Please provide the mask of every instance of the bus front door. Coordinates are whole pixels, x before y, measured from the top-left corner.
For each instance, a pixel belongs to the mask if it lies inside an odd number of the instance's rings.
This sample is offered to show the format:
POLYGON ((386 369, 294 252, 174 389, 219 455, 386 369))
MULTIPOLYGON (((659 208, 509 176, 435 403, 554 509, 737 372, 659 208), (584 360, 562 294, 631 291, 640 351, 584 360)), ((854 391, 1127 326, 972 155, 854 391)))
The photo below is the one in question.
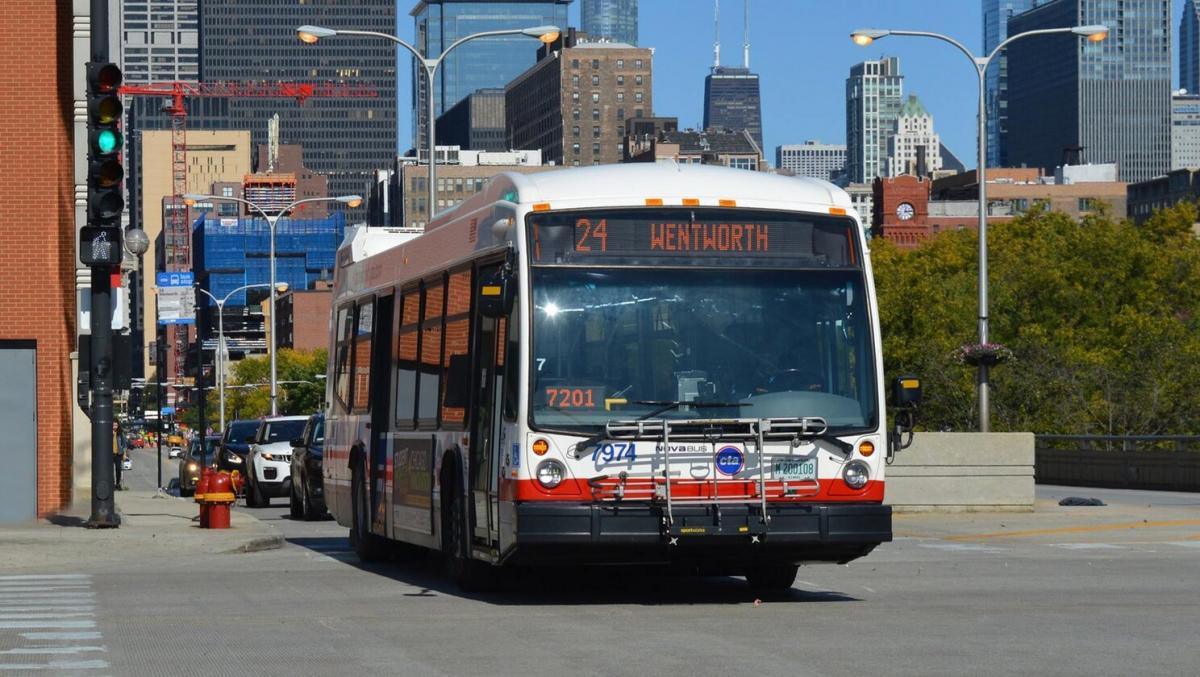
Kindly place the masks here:
MULTIPOLYGON (((475 542, 490 547, 498 546, 498 507, 496 501, 498 487, 499 433, 501 422, 502 393, 497 386, 497 377, 503 358, 497 344, 505 340, 503 335, 504 320, 482 316, 477 307, 474 320, 478 329, 474 353, 477 357, 472 374, 472 390, 474 394, 474 417, 472 415, 469 472, 472 500, 471 520, 475 542)), ((486 279, 497 271, 498 265, 490 265, 479 268, 480 279, 486 279)))
POLYGON ((394 295, 378 297, 376 303, 374 339, 372 343, 370 373, 370 476, 370 493, 372 521, 372 533, 387 534, 386 511, 383 507, 387 475, 388 441, 392 365, 391 361, 394 295))

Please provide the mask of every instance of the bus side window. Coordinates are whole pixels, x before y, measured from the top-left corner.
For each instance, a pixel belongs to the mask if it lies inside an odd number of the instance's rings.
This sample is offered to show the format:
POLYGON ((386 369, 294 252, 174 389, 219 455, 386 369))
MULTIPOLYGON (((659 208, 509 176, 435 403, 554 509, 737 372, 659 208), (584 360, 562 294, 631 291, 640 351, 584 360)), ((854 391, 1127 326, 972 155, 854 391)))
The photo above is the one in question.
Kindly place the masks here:
POLYGON ((462 429, 465 423, 465 407, 458 403, 453 403, 460 406, 447 406, 445 393, 455 386, 459 386, 463 392, 470 393, 469 384, 451 384, 449 380, 451 371, 451 358, 456 357, 468 359, 470 348, 470 318, 472 287, 472 272, 469 268, 450 273, 447 290, 445 332, 445 347, 443 360, 442 378, 445 384, 442 396, 441 420, 443 429, 462 429))
POLYGON ((349 333, 351 329, 353 304, 347 304, 338 309, 335 329, 336 333, 335 354, 335 385, 334 389, 336 405, 343 412, 349 410, 350 390, 350 357, 351 345, 349 341, 349 333))
POLYGON ((403 291, 400 327, 397 344, 396 415, 396 430, 413 429, 416 405, 416 373, 418 349, 420 306, 420 294, 418 286, 403 291))
POLYGON ((424 288, 423 316, 421 326, 420 364, 418 383, 418 425, 423 428, 436 428, 440 397, 440 391, 445 290, 443 279, 439 278, 427 281, 424 288))
POLYGON ((370 399, 369 395, 371 352, 373 333, 373 318, 374 300, 370 299, 360 303, 356 312, 353 358, 353 398, 350 403, 352 411, 356 413, 367 413, 370 409, 370 399))

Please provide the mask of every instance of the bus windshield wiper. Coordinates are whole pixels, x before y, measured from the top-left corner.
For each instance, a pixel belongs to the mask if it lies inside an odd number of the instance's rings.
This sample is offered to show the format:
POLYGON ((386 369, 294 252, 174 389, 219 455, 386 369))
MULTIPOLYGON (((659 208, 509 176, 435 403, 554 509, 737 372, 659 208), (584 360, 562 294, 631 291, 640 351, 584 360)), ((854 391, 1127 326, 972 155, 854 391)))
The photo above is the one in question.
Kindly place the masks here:
POLYGON ((749 403, 739 402, 697 401, 673 400, 669 401, 661 400, 636 400, 633 404, 657 406, 658 408, 635 419, 641 421, 681 406, 690 406, 698 408, 728 408, 749 406, 749 403))

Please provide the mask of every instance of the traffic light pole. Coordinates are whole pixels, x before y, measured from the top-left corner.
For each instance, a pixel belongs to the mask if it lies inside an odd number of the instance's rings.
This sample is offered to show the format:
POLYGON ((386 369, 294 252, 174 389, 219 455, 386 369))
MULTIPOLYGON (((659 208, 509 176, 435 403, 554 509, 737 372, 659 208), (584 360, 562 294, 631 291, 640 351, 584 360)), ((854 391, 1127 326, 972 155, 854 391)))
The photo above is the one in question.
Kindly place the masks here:
MULTIPOLYGON (((111 295, 111 268, 106 265, 94 265, 91 269, 91 303, 90 318, 91 348, 90 381, 91 389, 91 420, 92 446, 91 511, 87 526, 91 528, 113 528, 119 526, 120 520, 115 510, 114 493, 114 468, 113 373, 113 359, 111 295)), ((90 49, 92 62, 101 63, 108 61, 109 42, 108 4, 106 0, 90 0, 90 49)))

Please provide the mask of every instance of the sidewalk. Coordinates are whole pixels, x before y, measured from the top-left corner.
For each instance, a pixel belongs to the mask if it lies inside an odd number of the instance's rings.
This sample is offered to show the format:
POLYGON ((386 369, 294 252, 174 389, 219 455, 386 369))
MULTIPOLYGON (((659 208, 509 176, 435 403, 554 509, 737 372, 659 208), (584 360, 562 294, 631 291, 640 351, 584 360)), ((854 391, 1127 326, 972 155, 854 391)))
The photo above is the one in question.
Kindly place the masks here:
POLYGON ((152 557, 249 552, 280 548, 284 538, 277 529, 253 517, 234 510, 231 515, 231 528, 224 530, 201 530, 198 525, 198 505, 191 500, 144 490, 116 492, 116 505, 122 521, 118 529, 88 529, 83 525, 90 513, 90 504, 75 505, 50 518, 23 524, 0 526, 0 570, 33 566, 49 560, 68 558, 86 558, 91 562, 124 559, 152 557))

